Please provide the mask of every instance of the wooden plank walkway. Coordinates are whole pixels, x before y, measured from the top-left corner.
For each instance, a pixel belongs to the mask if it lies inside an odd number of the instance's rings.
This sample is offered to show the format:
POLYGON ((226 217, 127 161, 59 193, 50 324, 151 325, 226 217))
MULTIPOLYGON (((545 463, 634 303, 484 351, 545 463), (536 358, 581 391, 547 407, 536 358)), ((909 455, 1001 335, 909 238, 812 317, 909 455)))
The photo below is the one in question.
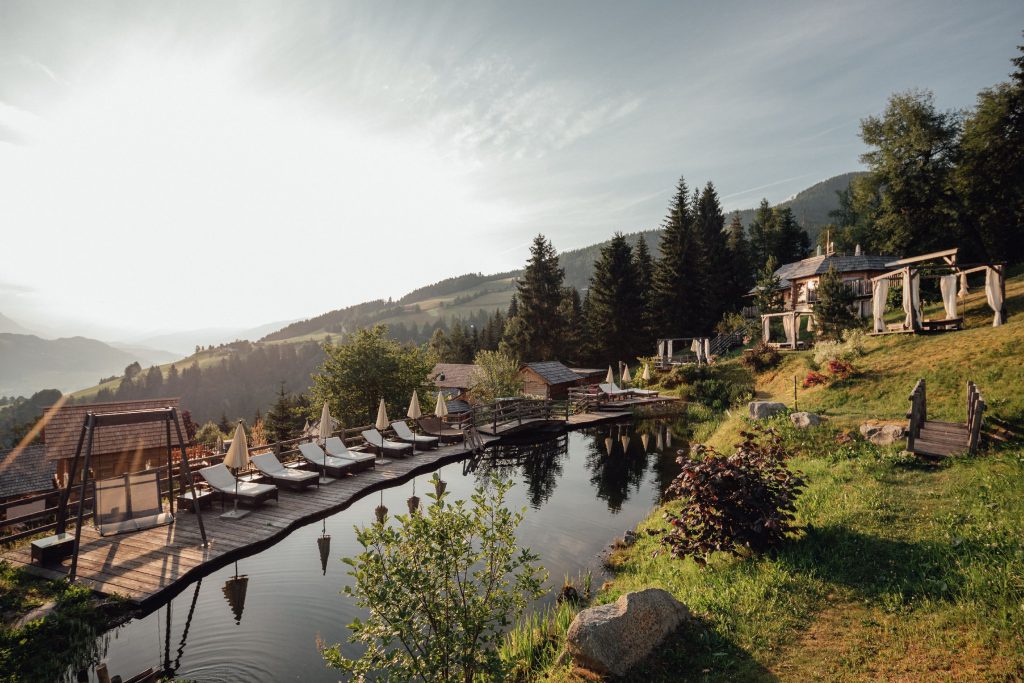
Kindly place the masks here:
MULTIPOLYGON (((462 443, 422 452, 406 459, 392 459, 390 464, 338 480, 328 485, 299 492, 280 489, 280 501, 265 503, 240 520, 220 519, 220 506, 217 502, 203 516, 209 544, 203 548, 196 517, 189 512, 179 512, 171 525, 122 535, 101 537, 93 525, 83 527, 77 572, 79 583, 103 594, 119 594, 143 607, 171 597, 194 580, 234 560, 258 551, 283 538, 294 529, 321 519, 345 508, 362 497, 412 476, 467 457, 471 452, 462 443)), ((51 579, 64 578, 70 559, 65 560, 63 572, 58 567, 44 568, 31 564, 30 545, 26 543, 2 556, 13 564, 25 566, 28 571, 51 579)), ((499 440, 495 437, 482 436, 484 445, 499 440)))

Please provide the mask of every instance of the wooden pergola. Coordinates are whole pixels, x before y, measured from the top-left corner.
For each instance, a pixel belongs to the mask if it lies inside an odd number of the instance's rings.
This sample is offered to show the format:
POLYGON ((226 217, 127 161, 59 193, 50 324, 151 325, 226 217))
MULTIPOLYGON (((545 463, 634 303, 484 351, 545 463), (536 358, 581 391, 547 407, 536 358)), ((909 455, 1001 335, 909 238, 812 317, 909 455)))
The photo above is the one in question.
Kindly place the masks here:
POLYGON ((762 342, 781 349, 797 349, 799 345, 799 328, 800 318, 807 317, 809 321, 808 329, 813 329, 813 310, 791 310, 782 312, 761 314, 762 326, 762 342), (786 342, 772 342, 770 332, 771 319, 782 318, 786 336, 786 342))
POLYGON ((1004 323, 1007 316, 1005 304, 1005 263, 987 262, 957 264, 958 247, 936 252, 900 259, 885 265, 897 269, 870 279, 873 287, 872 306, 874 335, 942 331, 961 329, 963 325, 963 314, 957 311, 957 298, 962 302, 966 295, 966 278, 969 274, 986 271, 986 294, 994 312, 993 327, 1004 323), (922 275, 939 278, 946 317, 941 319, 923 319, 919 295, 920 279, 922 275), (885 325, 883 318, 889 287, 893 282, 899 282, 903 290, 903 306, 906 316, 903 323, 890 326, 885 325), (955 289, 959 277, 959 292, 955 289))

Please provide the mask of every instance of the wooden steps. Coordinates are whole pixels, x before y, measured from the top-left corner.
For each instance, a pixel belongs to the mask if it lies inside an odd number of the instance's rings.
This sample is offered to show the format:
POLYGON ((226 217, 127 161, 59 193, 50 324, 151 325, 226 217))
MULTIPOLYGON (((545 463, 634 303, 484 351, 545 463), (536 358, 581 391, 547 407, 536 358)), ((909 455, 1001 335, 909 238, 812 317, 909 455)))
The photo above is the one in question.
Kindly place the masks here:
POLYGON ((967 423, 956 423, 927 420, 926 382, 922 379, 917 382, 909 398, 911 402, 911 409, 908 415, 909 419, 907 446, 909 452, 928 458, 938 458, 976 451, 980 437, 982 418, 985 408, 985 404, 974 382, 967 382, 967 423))

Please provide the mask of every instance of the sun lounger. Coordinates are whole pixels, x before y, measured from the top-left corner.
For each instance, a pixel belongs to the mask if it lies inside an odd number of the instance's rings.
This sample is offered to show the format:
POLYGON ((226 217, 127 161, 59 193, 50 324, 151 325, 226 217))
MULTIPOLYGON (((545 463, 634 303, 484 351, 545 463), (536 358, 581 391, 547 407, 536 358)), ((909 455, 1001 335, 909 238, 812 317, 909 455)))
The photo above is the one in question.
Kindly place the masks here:
POLYGON ((315 443, 307 442, 299 445, 300 454, 308 462, 323 470, 327 476, 338 478, 354 473, 359 470, 362 466, 354 460, 335 457, 326 454, 320 446, 315 443))
POLYGON ((403 457, 412 454, 412 445, 385 439, 377 429, 372 428, 361 432, 362 436, 366 441, 368 446, 376 452, 383 450, 383 455, 399 456, 403 457))
POLYGON ((439 438, 442 443, 454 443, 462 440, 464 435, 460 430, 454 429, 443 424, 440 419, 435 416, 429 416, 418 419, 418 423, 420 427, 427 435, 439 438))
POLYGON ((270 479, 275 485, 296 490, 304 489, 318 481, 318 473, 294 468, 285 468, 273 453, 264 453, 251 456, 251 461, 263 475, 270 479))
POLYGON ((634 393, 630 390, 621 389, 614 383, 602 383, 598 385, 603 393, 611 397, 626 398, 634 393))
POLYGON ((248 502, 254 505, 259 505, 271 498, 278 500, 278 488, 271 484, 237 481, 228 468, 223 464, 219 464, 200 469, 199 473, 210 486, 221 494, 222 499, 236 499, 240 502, 248 502))
POLYGON ((349 471, 355 472, 362 471, 374 467, 375 456, 371 453, 367 452, 349 450, 344 443, 339 437, 330 437, 325 441, 324 449, 330 457, 346 461, 353 461, 357 466, 349 471))
POLYGON ((432 436, 423 436, 414 434, 408 425, 403 421, 397 421, 391 424, 398 440, 402 442, 409 443, 426 448, 437 448, 440 438, 432 436))

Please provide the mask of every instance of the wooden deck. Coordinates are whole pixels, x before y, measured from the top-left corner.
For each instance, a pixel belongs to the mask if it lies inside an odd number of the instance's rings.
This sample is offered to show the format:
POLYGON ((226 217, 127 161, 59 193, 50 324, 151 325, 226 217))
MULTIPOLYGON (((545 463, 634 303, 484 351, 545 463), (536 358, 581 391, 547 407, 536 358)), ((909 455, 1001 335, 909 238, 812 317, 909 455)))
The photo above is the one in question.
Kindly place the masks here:
MULTIPOLYGON (((234 560, 261 550, 286 536, 291 530, 318 520, 345 508, 358 499, 422 472, 433 470, 443 464, 466 458, 471 453, 462 443, 422 452, 405 459, 392 459, 390 464, 338 480, 321 488, 312 487, 300 493, 281 489, 279 502, 267 502, 240 520, 221 519, 219 502, 203 514, 209 545, 202 547, 196 516, 188 512, 179 512, 171 525, 122 535, 101 537, 93 525, 83 527, 77 571, 79 582, 102 594, 120 594, 133 603, 144 606, 170 598, 194 580, 234 560)), ((23 565, 31 572, 50 578, 64 578, 70 559, 64 561, 64 567, 43 568, 31 563, 30 546, 26 543, 2 556, 15 565, 23 565)), ((483 436, 482 441, 488 445, 498 438, 483 436)))

